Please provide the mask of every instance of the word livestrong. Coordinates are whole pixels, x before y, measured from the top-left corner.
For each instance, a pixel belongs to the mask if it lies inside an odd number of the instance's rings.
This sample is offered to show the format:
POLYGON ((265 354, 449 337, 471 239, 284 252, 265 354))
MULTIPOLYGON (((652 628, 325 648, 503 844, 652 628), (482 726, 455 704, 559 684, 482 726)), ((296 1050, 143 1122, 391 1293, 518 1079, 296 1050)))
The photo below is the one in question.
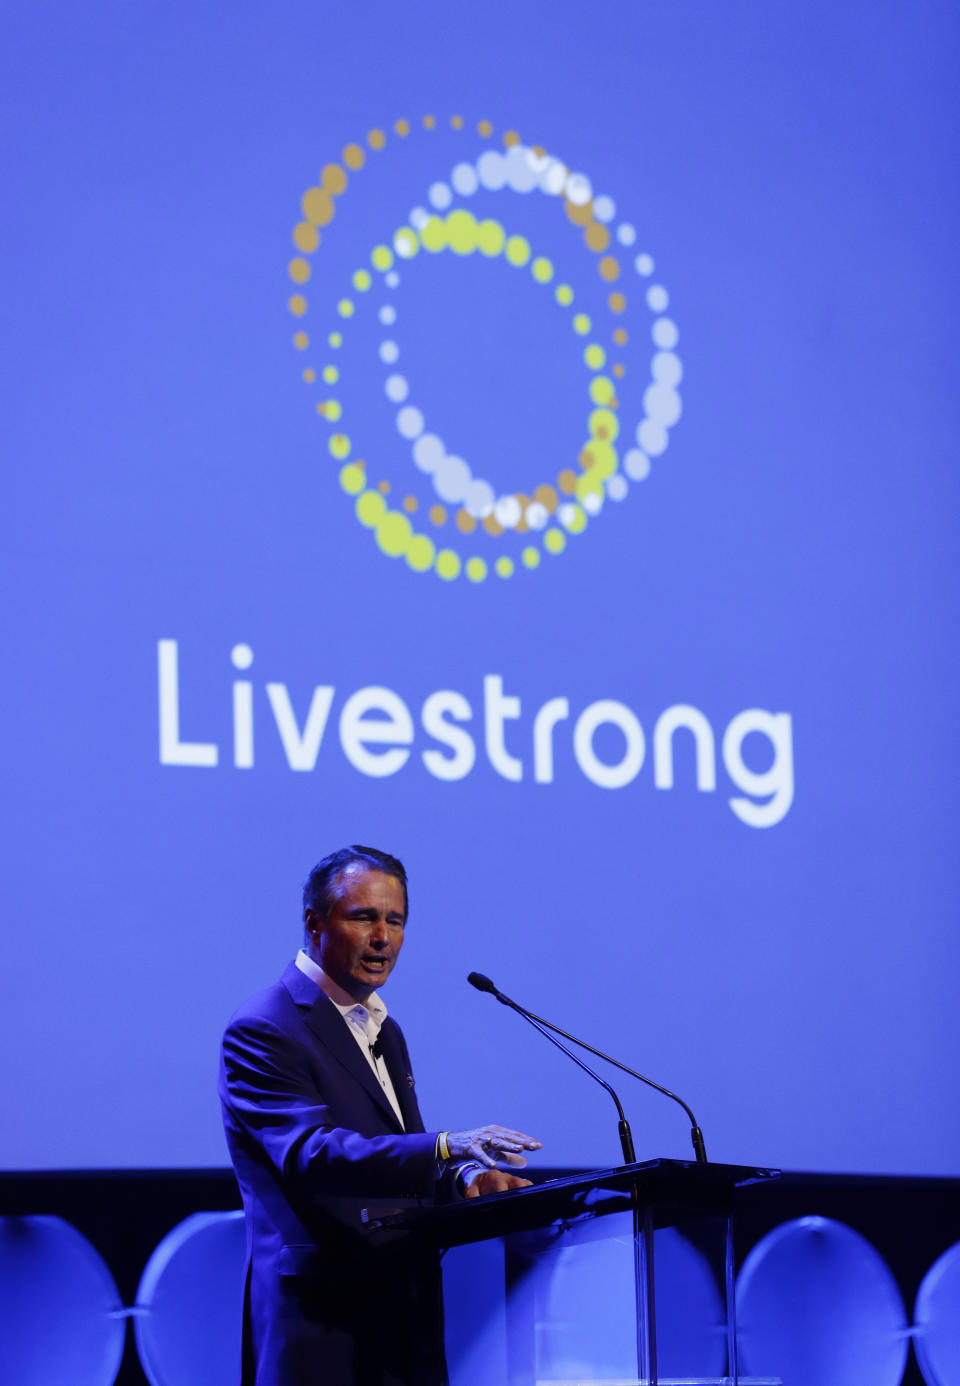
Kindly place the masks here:
MULTIPOLYGON (((528 717, 517 694, 505 691, 502 675, 490 674, 483 677, 479 708, 462 692, 444 688, 428 695, 419 710, 419 725, 429 743, 419 748, 419 759, 429 774, 443 783, 463 780, 476 770, 478 739, 494 773, 517 784, 530 774, 536 785, 553 785, 557 757, 570 754, 585 778, 603 790, 623 790, 638 778, 647 759, 647 737, 636 713, 623 702, 605 697, 575 711, 566 696, 553 696, 528 717)), ((733 716, 720 740, 723 765, 737 793, 727 800, 736 817, 753 828, 768 828, 782 821, 792 804, 794 789, 791 715, 752 707, 733 716), (766 741, 760 760, 770 762, 765 770, 752 769, 744 760, 744 743, 749 736, 766 741)), ((382 686, 364 686, 344 697, 338 706, 337 731, 340 751, 356 772, 376 779, 400 773, 414 754, 417 733, 412 709, 397 692, 382 686)), ((324 744, 338 691, 333 685, 317 685, 299 716, 287 685, 269 681, 264 686, 275 730, 291 771, 314 772, 324 744)), ((679 734, 693 738, 696 788, 709 794, 717 789, 717 761, 714 730, 704 713, 690 704, 675 704, 661 713, 652 728, 652 775, 654 788, 668 791, 674 787, 674 744, 679 734)), ((159 758, 162 765, 213 769, 220 761, 220 747, 213 741, 184 740, 181 735, 181 697, 178 644, 174 639, 158 641, 159 758)), ((254 684, 241 677, 232 684, 232 765, 238 769, 254 768, 254 684)), ((246 672, 254 662, 251 647, 238 643, 231 652, 234 669, 246 672)))

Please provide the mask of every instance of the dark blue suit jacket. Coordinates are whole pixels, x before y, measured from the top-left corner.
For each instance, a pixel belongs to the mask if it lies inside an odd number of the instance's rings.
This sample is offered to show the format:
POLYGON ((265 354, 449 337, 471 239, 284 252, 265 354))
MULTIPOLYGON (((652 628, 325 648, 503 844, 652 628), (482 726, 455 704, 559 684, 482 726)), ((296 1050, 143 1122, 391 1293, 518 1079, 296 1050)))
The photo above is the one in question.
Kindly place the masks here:
POLYGON ((441 1288, 436 1257, 400 1241, 375 1249, 363 1232, 362 1209, 374 1215, 436 1197, 436 1133, 424 1133, 407 1049, 400 1027, 389 1017, 381 1030, 383 1053, 405 1121, 405 1132, 341 1015, 311 979, 290 963, 279 983, 252 997, 230 1020, 222 1044, 220 1090, 226 1134, 246 1213, 248 1255, 244 1299, 244 1386, 433 1386, 446 1380, 443 1357, 441 1288))

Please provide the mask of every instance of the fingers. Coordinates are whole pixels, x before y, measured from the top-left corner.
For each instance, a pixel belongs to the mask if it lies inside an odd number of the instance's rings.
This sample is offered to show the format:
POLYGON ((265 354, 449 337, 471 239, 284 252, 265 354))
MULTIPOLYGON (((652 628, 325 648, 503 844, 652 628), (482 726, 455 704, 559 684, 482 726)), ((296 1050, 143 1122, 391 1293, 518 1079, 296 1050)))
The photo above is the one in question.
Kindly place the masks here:
POLYGON ((508 1191, 514 1189, 531 1186, 531 1181, 508 1173, 501 1170, 487 1170, 480 1174, 476 1178, 465 1191, 465 1197, 472 1198, 508 1191))
POLYGON ((490 1124, 472 1131, 446 1134, 447 1145, 453 1158, 468 1156, 492 1170, 498 1161, 517 1166, 526 1165, 526 1159, 520 1152, 524 1150, 536 1150, 541 1148, 541 1142, 535 1138, 518 1131, 495 1124, 490 1124))

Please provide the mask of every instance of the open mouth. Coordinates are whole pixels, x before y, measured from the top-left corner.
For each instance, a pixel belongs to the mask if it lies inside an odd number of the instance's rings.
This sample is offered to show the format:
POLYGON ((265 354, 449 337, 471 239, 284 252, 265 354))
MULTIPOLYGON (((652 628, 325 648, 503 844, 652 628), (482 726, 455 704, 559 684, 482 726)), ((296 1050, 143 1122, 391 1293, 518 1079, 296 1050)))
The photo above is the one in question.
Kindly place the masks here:
POLYGON ((389 965, 388 959, 379 955, 378 957, 364 958, 361 959, 363 966, 369 970, 380 972, 386 971, 389 965))

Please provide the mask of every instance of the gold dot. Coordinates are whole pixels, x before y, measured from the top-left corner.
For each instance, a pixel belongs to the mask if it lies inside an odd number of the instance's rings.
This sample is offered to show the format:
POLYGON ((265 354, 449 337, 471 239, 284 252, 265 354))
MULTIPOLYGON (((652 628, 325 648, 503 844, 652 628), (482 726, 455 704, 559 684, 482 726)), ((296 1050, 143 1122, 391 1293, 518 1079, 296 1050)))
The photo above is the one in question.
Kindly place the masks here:
POLYGON ((592 219, 592 200, 583 205, 578 205, 565 198, 564 207, 568 219, 574 224, 580 226, 587 226, 592 219))
POLYGON ((450 123, 452 128, 456 130, 459 130, 463 128, 464 122, 463 117, 459 115, 455 115, 451 117, 450 123))
POLYGON ((546 148, 539 144, 532 146, 532 153, 538 158, 545 158, 547 153, 546 148))
POLYGON ((617 363, 613 365, 612 370, 613 374, 619 379, 623 378, 625 374, 625 366, 621 363, 617 363))
POLYGON ((430 521, 436 526, 441 526, 446 522, 447 514, 445 507, 435 503, 428 512, 430 521))
POLYGON ((474 532, 477 526, 477 519, 464 509, 460 509, 455 516, 455 522, 459 530, 465 534, 470 534, 474 532))
POLYGON ((305 218, 314 225, 321 226, 326 225, 333 219, 335 210, 331 195, 324 188, 314 187, 307 190, 302 199, 302 208, 305 218))
POLYGON ((489 534, 495 537, 501 535, 504 531, 503 526, 499 524, 493 511, 483 519, 482 524, 485 531, 489 534))
POLYGON ((517 493, 516 498, 520 505, 521 509, 521 518, 514 528, 519 533, 525 533, 529 532, 529 526, 526 519, 526 512, 530 502, 530 497, 521 493, 517 493))
POLYGON ((425 129, 432 130, 436 124, 436 120, 434 116, 430 115, 425 115, 423 118, 423 125, 425 129))
POLYGON ((346 146, 342 152, 342 159, 347 168, 355 171, 361 169, 365 161, 365 157, 363 149, 357 143, 351 143, 346 146))
POLYGON ((610 242, 610 234, 608 228, 601 223, 591 220, 586 227, 584 235, 585 241, 589 249, 598 253, 606 249, 610 242))
POLYGON ((378 489, 382 495, 388 495, 391 489, 389 481, 383 480, 378 483, 378 489))
POLYGON ((383 149, 386 143, 386 137, 383 131, 379 129, 373 129, 368 133, 367 140, 369 147, 376 151, 383 149))
POLYGON ((309 344, 309 338, 307 333, 303 331, 297 331, 294 336, 293 341, 296 349, 301 350, 305 349, 309 344))
POLYGON ((347 187, 348 179, 345 171, 339 164, 331 163, 324 166, 321 172, 321 184, 324 190, 333 197, 341 195, 347 187))
POLYGON ((297 249, 308 254, 316 250, 320 241, 320 236, 315 226, 308 221, 302 221, 296 226, 293 233, 293 240, 297 249))
MULTIPOLYGON (((589 470, 593 463, 593 457, 589 447, 585 447, 578 455, 578 461, 582 469, 589 470)), ((597 435, 599 438, 599 429, 597 435)))
POLYGON ((418 507, 418 502, 415 496, 409 495, 403 499, 403 509, 408 513, 415 513, 418 507))
POLYGON ((558 503, 558 498, 555 489, 551 486, 547 484, 543 484, 536 488, 533 497, 534 501, 543 506, 551 515, 555 510, 558 503))
POLYGON ((566 494, 573 494, 576 490, 578 482, 576 474, 570 469, 565 469, 558 475, 558 486, 561 491, 566 494))
POLYGON ((316 378, 316 372, 314 368, 306 368, 303 372, 303 378, 305 382, 312 383, 316 378))
POLYGON ((486 120, 481 120, 477 125, 478 132, 481 136, 486 138, 492 135, 493 131, 493 127, 490 121, 486 120))
POLYGON ((316 412, 321 416, 325 415, 326 411, 326 403, 322 401, 316 404, 316 412))
POLYGON ((510 130, 503 135, 503 142, 506 147, 511 147, 520 143, 520 136, 517 132, 510 130))
POLYGON ((404 137, 409 134, 410 128, 409 122, 406 120, 401 118, 395 122, 394 127, 396 134, 401 137, 404 137))
MULTIPOLYGON (((626 344, 628 340, 628 335, 627 330, 621 327, 614 330, 613 335, 613 341, 618 345, 622 346, 626 344)), ((612 294, 611 298, 615 296, 612 294)))
POLYGON ((288 304, 291 313, 296 316, 301 316, 305 314, 307 310, 307 303, 305 297, 299 294, 295 294, 290 297, 288 304))
POLYGON ((303 257, 296 257, 288 263, 288 273, 290 278, 296 283, 304 283, 308 281, 310 277, 310 265, 303 257))
POLYGON ((609 295, 608 304, 612 312, 617 313, 621 313, 625 311, 627 304, 625 295, 619 291, 615 291, 609 295))
POLYGON ((356 467, 361 470, 365 471, 366 467, 366 462, 362 459, 358 459, 352 464, 356 467))
POLYGON ((620 267, 619 263, 614 256, 604 256, 600 261, 598 267, 601 277, 609 282, 614 281, 619 277, 620 271, 620 267))

